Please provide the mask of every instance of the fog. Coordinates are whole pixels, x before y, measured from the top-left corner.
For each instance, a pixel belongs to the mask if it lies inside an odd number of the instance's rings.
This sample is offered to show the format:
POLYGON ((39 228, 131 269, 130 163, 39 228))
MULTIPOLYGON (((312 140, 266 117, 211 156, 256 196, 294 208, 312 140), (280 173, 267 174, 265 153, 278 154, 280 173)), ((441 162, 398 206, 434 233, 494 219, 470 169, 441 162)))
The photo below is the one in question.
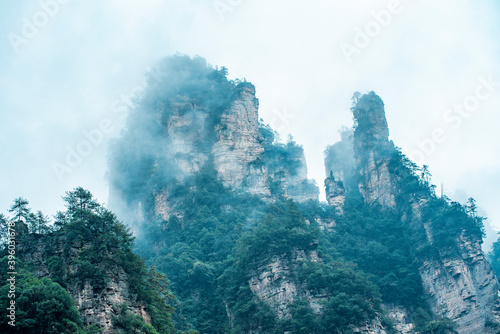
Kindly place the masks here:
POLYGON ((28 0, 24 1, 3 1, 0 5, 0 93, 1 179, 0 210, 4 213, 15 197, 24 196, 34 208, 50 215, 62 208, 64 192, 78 186, 88 189, 102 202, 107 202, 108 189, 106 157, 108 140, 120 135, 131 99, 142 91, 146 74, 163 57, 178 53, 205 57, 210 64, 228 67, 230 78, 245 78, 255 85, 260 103, 260 116, 286 139, 289 133, 304 147, 310 175, 321 186, 324 180, 323 149, 340 139, 338 128, 352 125, 350 106, 353 92, 375 91, 385 102, 391 140, 419 164, 429 164, 434 183, 449 196, 474 197, 492 225, 500 231, 500 209, 497 204, 500 198, 500 133, 497 128, 500 123, 500 75, 498 35, 500 28, 500 6, 493 1, 369 1, 270 1, 257 0, 111 1, 28 0))

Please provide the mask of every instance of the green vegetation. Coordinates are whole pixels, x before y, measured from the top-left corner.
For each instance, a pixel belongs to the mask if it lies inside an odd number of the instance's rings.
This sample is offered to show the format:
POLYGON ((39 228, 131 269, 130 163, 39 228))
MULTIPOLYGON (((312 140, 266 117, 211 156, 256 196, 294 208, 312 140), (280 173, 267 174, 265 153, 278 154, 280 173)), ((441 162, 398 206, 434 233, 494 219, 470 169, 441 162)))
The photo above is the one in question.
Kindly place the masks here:
POLYGON ((130 210, 140 210, 142 216, 136 224, 141 228, 136 250, 152 268, 148 268, 131 250, 133 240, 124 226, 116 223, 116 217, 93 201, 84 190, 67 195, 68 211, 55 215, 56 232, 45 232, 46 220, 42 214, 33 216, 22 211, 22 200, 13 212, 32 218, 30 231, 56 238, 64 235, 65 255, 62 259, 50 252, 47 261, 53 279, 61 284, 92 282, 94 286, 105 286, 108 279, 107 268, 118 266, 125 268, 133 290, 147 305, 153 320, 153 329, 123 305, 118 308, 114 322, 123 333, 141 332, 148 333, 172 331, 172 323, 180 330, 195 333, 341 333, 379 316, 389 330, 392 324, 383 314, 382 303, 404 306, 412 315, 421 333, 438 333, 454 327, 448 320, 432 318, 424 299, 421 279, 418 270, 422 260, 441 257, 456 251, 458 238, 481 238, 483 217, 478 217, 473 199, 465 206, 435 196, 428 167, 419 168, 389 142, 383 102, 374 92, 353 96, 354 131, 343 131, 343 144, 330 147, 326 150, 327 166, 340 163, 345 170, 344 183, 338 181, 337 186, 346 193, 345 214, 340 216, 330 207, 316 201, 298 204, 288 198, 293 194, 305 196, 318 193, 316 185, 308 180, 296 185, 294 177, 302 173, 303 148, 290 138, 282 144, 274 130, 260 121, 258 138, 264 149, 263 154, 249 164, 249 174, 258 169, 267 174, 272 200, 267 200, 226 188, 220 180, 214 167, 213 145, 219 134, 229 130, 220 122, 221 116, 244 91, 253 87, 249 82, 228 80, 226 68, 213 68, 202 59, 178 55, 164 59, 151 73, 144 95, 134 103, 123 135, 112 144, 109 155, 110 183, 130 210), (394 208, 390 209, 364 203, 358 186, 364 176, 355 165, 367 163, 374 148, 373 158, 389 167, 391 181, 397 189, 394 208), (279 311, 272 297, 262 300, 255 291, 259 276, 271 266, 279 267, 273 281, 285 280, 295 290, 279 311), (74 271, 69 272, 65 260, 76 244, 80 250, 74 271), (158 272, 168 275, 168 283, 158 272), (169 149, 181 144, 183 149, 169 149), (178 298, 173 301, 170 291, 178 298))
MULTIPOLYGON (((83 334, 87 333, 84 328, 79 314, 68 292, 57 283, 48 278, 39 279, 34 276, 27 270, 23 268, 22 263, 19 262, 15 285, 16 302, 15 327, 9 325, 10 318, 4 314, 0 320, 0 332, 5 333, 26 333, 59 334, 64 333, 71 334, 78 333, 83 334)), ((0 309, 7 310, 10 305, 9 291, 10 285, 7 281, 8 277, 7 272, 7 257, 4 257, 1 262, 2 275, 0 275, 2 284, 0 288, 0 309)))
POLYGON ((158 334, 154 327, 146 323, 142 317, 129 311, 127 306, 122 304, 117 307, 118 308, 117 315, 113 319, 113 323, 117 329, 116 333, 123 334, 158 334))
POLYGON ((280 143, 278 135, 269 125, 266 125, 261 121, 259 125, 259 130, 262 137, 262 142, 264 149, 263 159, 265 164, 269 167, 270 170, 275 170, 286 169, 290 175, 295 175, 298 169, 302 164, 301 158, 303 154, 303 148, 295 142, 291 136, 287 140, 286 144, 280 143))
POLYGON ((405 306, 411 311, 418 309, 426 310, 418 268, 420 256, 439 256, 446 242, 438 238, 448 229, 474 234, 482 222, 464 209, 463 223, 457 227, 443 224, 439 218, 429 226, 438 236, 434 243, 429 243, 423 225, 414 226, 412 205, 423 199, 429 199, 423 210, 436 214, 441 210, 445 217, 452 210, 459 210, 435 197, 428 167, 421 170, 382 137, 376 132, 387 130, 382 100, 373 93, 354 97, 353 112, 357 121, 353 135, 365 139, 354 151, 366 161, 368 145, 374 140, 378 146, 377 159, 385 159, 401 192, 396 199, 398 210, 391 211, 365 204, 360 197, 354 157, 348 146, 328 149, 329 161, 345 160, 345 167, 352 167, 351 180, 344 185, 348 199, 344 208, 345 216, 339 216, 328 206, 313 201, 299 205, 286 198, 292 193, 304 195, 317 193, 317 188, 313 183, 294 184, 285 190, 283 184, 299 174, 304 150, 291 139, 280 144, 277 134, 270 126, 259 123, 260 140, 264 150, 263 156, 249 163, 251 168, 267 170, 273 203, 224 187, 214 168, 210 153, 217 129, 222 130, 219 117, 250 83, 227 80, 227 70, 210 67, 203 59, 175 55, 161 62, 142 99, 136 102, 123 135, 112 147, 110 153, 110 181, 131 208, 140 207, 145 217, 140 223, 142 230, 136 248, 147 262, 169 277, 170 286, 177 299, 173 321, 180 330, 197 330, 203 333, 255 332, 270 333, 287 331, 298 332, 339 332, 351 326, 365 322, 382 313, 380 306, 381 302, 405 306), (272 262, 285 266, 288 281, 299 287, 294 301, 280 318, 271 301, 261 301, 251 289, 248 281, 272 262), (198 172, 187 176, 180 172, 176 159, 189 162, 193 158, 188 152, 174 155, 168 151, 169 141, 177 136, 191 138, 198 156, 208 156, 198 172), (168 216, 160 217, 155 213, 160 196, 168 197, 168 216), (314 307, 305 297, 307 293, 324 297, 314 307), (323 222, 334 222, 334 232, 324 228, 323 222), (310 254, 318 254, 320 260, 313 260, 310 254), (174 123, 181 118, 183 126, 174 123))
MULTIPOLYGON (((297 175, 299 168, 303 165, 304 149, 294 141, 290 135, 286 143, 280 142, 278 134, 270 126, 265 124, 260 119, 259 128, 259 132, 261 136, 261 140, 264 150, 262 158, 252 163, 255 166, 266 166, 269 171, 275 171, 269 178, 270 189, 273 197, 286 200, 285 192, 282 185, 283 179, 297 175)), ((301 184, 288 185, 288 192, 305 195, 310 194, 317 195, 319 192, 317 185, 313 182, 309 180, 303 180, 301 184)))
MULTIPOLYGON (((174 333, 171 320, 172 308, 170 304, 173 297, 168 288, 168 281, 152 267, 147 268, 141 258, 133 252, 134 239, 127 227, 117 220, 115 215, 97 203, 89 191, 79 187, 63 196, 67 210, 56 215, 55 228, 43 235, 37 234, 37 230, 19 236, 17 252, 20 260, 27 256, 33 262, 33 253, 46 260, 50 278, 39 279, 28 273, 43 269, 28 261, 18 278, 20 290, 17 296, 19 321, 18 329, 23 333, 92 333, 92 328, 82 329, 80 317, 70 296, 65 289, 78 287, 83 288, 84 283, 90 283, 96 294, 107 287, 113 273, 124 271, 128 279, 130 293, 136 296, 137 302, 144 303, 151 318, 152 325, 144 325, 141 333, 174 333)), ((11 209, 18 225, 23 225, 23 220, 29 221, 31 212, 25 199, 16 199, 11 209)), ((127 323, 129 316, 126 310, 121 313, 117 321, 121 324, 127 323)), ((131 316, 134 324, 131 328, 140 323, 140 316, 131 316)), ((2 294, 1 298, 5 298, 8 294, 2 294)), ((7 255, 7 248, 2 251, 7 255)), ((48 224, 47 219, 40 214, 48 224)))
POLYGON ((444 318, 437 320, 433 320, 427 311, 421 308, 417 308, 413 315, 413 319, 415 324, 415 328, 419 333, 424 334, 440 334, 457 333, 453 330, 456 328, 456 324, 448 318, 444 318))
POLYGON ((500 238, 495 242, 493 243, 492 249, 488 255, 489 261, 497 277, 500 281, 500 238))
POLYGON ((196 329, 203 333, 217 333, 227 326, 227 317, 223 299, 217 291, 217 279, 227 266, 225 261, 233 255, 238 238, 254 224, 251 217, 262 217, 265 204, 260 200, 249 195, 238 196, 222 185, 213 169, 207 168, 186 181, 186 185, 177 187, 172 190, 180 201, 177 214, 170 217, 168 221, 157 221, 145 226, 144 236, 139 240, 137 249, 147 260, 169 276, 172 290, 178 299, 177 311, 174 317, 177 328, 184 330, 196 329))
MULTIPOLYGON (((419 328, 422 333, 440 333, 453 325, 446 319, 437 320, 428 315, 428 307, 423 298, 422 284, 418 270, 423 260, 430 258, 438 258, 458 253, 458 242, 459 237, 480 240, 484 236, 483 217, 478 217, 475 201, 471 198, 464 206, 445 198, 438 198, 435 194, 435 186, 431 184, 431 176, 428 166, 420 168, 403 155, 399 149, 383 148, 376 153, 386 161, 391 173, 391 181, 395 183, 397 188, 396 205, 394 209, 382 208, 376 205, 370 206, 357 199, 356 194, 349 193, 344 208, 345 215, 336 218, 335 232, 325 235, 332 246, 332 249, 325 249, 321 254, 330 254, 335 250, 345 259, 356 263, 360 269, 369 274, 372 281, 379 287, 384 303, 404 305, 420 323, 419 328), (426 317, 418 316, 419 311, 425 312, 426 317), (433 236, 429 241, 427 233, 433 236), (420 214, 421 218, 414 217, 420 214)), ((325 220, 325 213, 311 211, 310 220, 317 216, 325 220)), ((365 107, 358 110, 362 118, 370 117, 365 107)), ((369 101, 363 102, 378 104, 377 100, 369 101)), ((364 118, 361 123, 369 123, 364 118)), ((325 248, 327 243, 321 243, 325 248)))
POLYGON ((428 166, 419 167, 408 159, 399 149, 395 148, 390 158, 388 165, 397 184, 398 194, 396 200, 399 216, 404 217, 403 221, 411 222, 415 214, 412 208, 415 204, 421 207, 421 218, 428 231, 425 231, 423 224, 416 225, 412 224, 408 237, 416 255, 420 258, 445 256, 457 251, 457 241, 460 237, 481 240, 485 235, 483 221, 487 218, 481 217, 477 214, 477 207, 474 199, 470 197, 467 203, 463 204, 452 201, 445 196, 441 198, 436 196, 435 191, 436 186, 431 183, 431 175, 428 166), (432 238, 429 243, 427 236, 429 231, 432 238))
POLYGON ((271 205, 262 221, 252 230, 244 234, 238 243, 235 257, 228 260, 229 266, 219 280, 226 302, 234 312, 236 320, 233 327, 236 332, 246 332, 252 330, 260 330, 269 333, 288 331, 309 332, 314 328, 316 333, 331 333, 345 329, 350 325, 360 324, 374 317, 379 303, 378 289, 365 275, 357 270, 353 264, 347 263, 339 258, 332 260, 325 258, 323 262, 297 258, 299 251, 306 253, 317 250, 318 245, 319 231, 318 227, 307 224, 298 206, 292 201, 271 205), (280 261, 284 267, 292 267, 291 275, 288 279, 301 285, 311 293, 319 295, 325 294, 330 297, 321 302, 323 310, 321 314, 313 312, 307 300, 298 298, 290 307, 290 318, 278 319, 274 312, 269 312, 267 306, 253 296, 248 286, 248 273, 268 264, 273 258, 280 261))
MULTIPOLYGON (((307 223, 299 207, 293 201, 277 202, 271 206, 254 197, 235 193, 222 185, 213 167, 208 165, 183 185, 171 190, 177 200, 174 214, 166 221, 157 221, 145 226, 145 233, 138 242, 138 251, 152 264, 169 277, 171 288, 178 299, 177 310, 174 319, 177 328, 184 330, 195 329, 203 333, 243 332, 253 330, 271 333, 297 328, 309 328, 311 321, 317 323, 318 333, 331 331, 330 325, 342 328, 368 320, 374 316, 380 301, 377 287, 351 263, 347 263, 341 257, 333 257, 322 262, 316 262, 306 259, 296 262, 297 252, 317 251, 320 233, 318 225, 307 223), (332 297, 323 301, 324 316, 315 313, 299 300, 289 310, 301 315, 293 318, 279 319, 274 311, 265 303, 255 298, 248 285, 249 273, 277 258, 288 263, 294 263, 290 278, 313 293, 326 293, 332 297), (227 315, 229 309, 234 318, 229 323, 227 315), (301 317, 304 309, 309 311, 308 316, 301 317)), ((310 203, 311 207, 316 208, 319 203, 310 203)))
POLYGON ((383 302, 400 304, 409 307, 413 307, 422 304, 422 287, 415 260, 413 256, 409 228, 403 224, 396 213, 384 211, 375 206, 371 207, 358 200, 348 200, 344 207, 345 215, 336 217, 324 209, 318 208, 314 211, 312 207, 303 209, 309 211, 310 219, 317 217, 323 220, 328 219, 328 215, 335 218, 336 223, 335 232, 327 233, 322 236, 325 240, 320 248, 322 257, 337 253, 345 259, 357 264, 358 268, 369 274, 372 281, 379 287, 383 302))
POLYGON ((257 266, 267 263, 275 255, 283 255, 288 258, 292 258, 292 252, 297 249, 305 251, 315 250, 317 246, 317 240, 319 236, 319 230, 307 225, 298 207, 293 201, 290 200, 282 204, 278 203, 270 205, 264 218, 255 228, 243 235, 239 242, 239 253, 243 266, 248 269, 253 269, 257 266))
POLYGON ((457 202, 449 202, 446 198, 440 199, 434 198, 428 204, 424 212, 424 219, 431 222, 431 226, 433 238, 433 243, 437 248, 443 252, 452 252, 456 246, 456 240, 460 237, 469 237, 480 241, 485 235, 483 222, 484 218, 477 216, 476 212, 470 210, 470 204, 474 204, 474 199, 471 198, 467 204, 463 205, 457 202))
MULTIPOLYGON (((40 211, 32 212, 26 199, 18 197, 10 208, 11 218, 0 215, 1 241, 5 245, 9 224, 15 222, 18 235, 17 326, 13 329, 5 316, 0 321, 0 332, 5 333, 99 333, 94 323, 86 327, 69 293, 91 287, 95 296, 104 296, 118 277, 125 277, 130 299, 126 303, 113 305, 112 323, 119 334, 154 334, 177 333, 202 334, 239 333, 348 333, 378 317, 389 333, 396 332, 382 304, 400 306, 409 312, 416 331, 421 334, 450 333, 456 326, 449 318, 436 319, 426 303, 419 269, 423 261, 459 254, 457 239, 480 241, 484 235, 483 217, 478 216, 476 203, 472 198, 464 205, 436 196, 428 166, 418 167, 389 142, 382 100, 374 93, 353 95, 354 129, 342 132, 343 141, 326 149, 326 163, 333 186, 346 197, 342 215, 327 204, 314 201, 296 203, 289 197, 315 195, 319 191, 314 182, 302 180, 304 152, 291 136, 286 143, 280 142, 277 132, 260 120, 258 138, 264 150, 261 156, 249 163, 249 179, 257 168, 267 175, 271 198, 261 198, 225 187, 214 168, 213 145, 219 134, 227 130, 220 122, 222 115, 245 90, 254 88, 248 81, 228 80, 226 68, 214 68, 201 59, 177 55, 165 59, 149 74, 147 87, 142 98, 134 102, 123 136, 112 143, 109 156, 110 182, 116 192, 120 193, 129 209, 141 211, 140 232, 137 243, 127 227, 111 212, 98 203, 87 189, 77 188, 65 194, 66 210, 55 214, 53 223, 40 211), (364 168, 367 163, 388 166, 391 185, 395 188, 395 207, 365 203, 360 184, 368 186, 364 168), (344 168, 343 181, 335 180, 338 163, 344 168), (137 307, 145 309, 150 320, 137 313, 137 307), (183 147, 173 154, 168 148, 178 144, 183 147), (179 144, 178 138, 189 138, 179 144)), ((490 255, 493 268, 500 275, 500 239, 490 255)), ((7 309, 9 284, 0 285, 0 308, 7 309)), ((4 247, 1 263, 5 270, 8 252, 4 247)), ((3 284, 7 279, 7 269, 0 273, 3 284)))
POLYGON ((208 151, 215 138, 215 124, 219 123, 221 113, 229 108, 231 104, 239 95, 242 89, 251 84, 244 82, 227 80, 227 68, 212 68, 202 57, 192 58, 182 55, 164 58, 149 75, 148 85, 144 96, 136 102, 129 115, 124 135, 111 144, 109 162, 111 173, 110 183, 116 186, 118 191, 126 195, 126 199, 129 203, 146 198, 154 191, 159 191, 175 182, 174 176, 179 171, 172 153, 167 151, 169 137, 165 137, 165 126, 169 126, 169 120, 175 110, 176 117, 184 116, 191 121, 176 128, 179 136, 194 135, 197 148, 201 151, 208 151))
POLYGON ((401 215, 406 215, 406 219, 410 221, 414 214, 411 208, 413 203, 420 203, 422 207, 422 221, 427 224, 432 236, 432 243, 428 243, 424 226, 412 226, 410 238, 412 244, 417 246, 416 252, 421 257, 446 255, 456 251, 458 237, 463 237, 481 240, 485 235, 483 220, 487 219, 477 214, 477 206, 475 200, 471 197, 466 204, 451 201, 446 197, 440 198, 435 195, 435 186, 431 182, 431 175, 428 166, 424 165, 421 169, 400 152, 397 148, 392 155, 389 166, 397 182, 399 192, 397 203, 401 215))

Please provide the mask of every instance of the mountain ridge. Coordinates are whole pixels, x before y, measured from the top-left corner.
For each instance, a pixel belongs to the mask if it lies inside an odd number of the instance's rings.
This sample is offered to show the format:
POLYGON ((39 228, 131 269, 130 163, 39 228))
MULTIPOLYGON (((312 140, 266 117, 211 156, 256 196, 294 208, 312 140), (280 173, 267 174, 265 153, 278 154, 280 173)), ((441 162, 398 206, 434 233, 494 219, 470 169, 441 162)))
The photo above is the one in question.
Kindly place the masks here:
MULTIPOLYGON (((330 208, 324 208, 317 201, 317 190, 313 191, 307 178, 307 169, 303 152, 295 143, 279 144, 270 127, 258 123, 258 105, 254 86, 247 82, 229 83, 220 79, 240 93, 214 116, 215 138, 204 152, 194 150, 182 151, 197 162, 202 155, 208 164, 200 169, 185 169, 196 174, 205 168, 214 170, 223 187, 233 189, 236 193, 254 195, 264 208, 270 203, 277 203, 291 199, 297 201, 307 223, 327 233, 321 238, 329 239, 331 249, 344 247, 328 233, 354 233, 345 226, 340 227, 339 222, 346 219, 345 210, 357 210, 356 205, 365 206, 376 219, 385 216, 402 233, 391 233, 393 240, 409 239, 413 242, 401 250, 396 249, 383 239, 373 239, 369 236, 355 236, 356 242, 388 248, 391 260, 401 264, 402 268, 384 271, 366 266, 364 270, 380 278, 381 290, 389 286, 390 275, 397 275, 397 285, 410 279, 415 300, 407 305, 393 305, 400 311, 393 313, 392 320, 402 322, 395 327, 411 329, 426 327, 413 320, 418 312, 444 331, 456 330, 461 333, 489 332, 498 320, 495 310, 498 287, 496 278, 479 246, 482 235, 482 221, 468 212, 466 207, 436 196, 427 171, 423 171, 406 158, 388 137, 389 131, 382 100, 373 92, 364 95, 354 94, 352 111, 355 121, 354 129, 342 132, 342 142, 328 148, 325 157, 325 169, 328 176, 325 181, 327 198, 330 208), (442 218, 457 221, 459 226, 441 223, 442 218), (449 270, 461 271, 462 277, 446 275, 449 270), (482 276, 486 277, 484 283, 468 284, 463 282, 478 282, 482 276), (310 201, 318 203, 310 205, 312 215, 305 209, 310 201), (404 252, 403 261, 392 254, 404 252), (442 211, 442 217, 434 215, 437 211, 442 211), (476 259, 468 262, 460 257, 476 259), (444 279, 433 279, 436 275, 444 279)), ((315 285, 311 282, 282 277, 300 276, 293 268, 300 260, 285 259, 276 253, 251 276, 247 284, 257 301, 277 310, 277 319, 281 321, 291 314, 295 300, 307 300, 316 317, 324 316, 316 305, 325 304, 329 298, 327 293, 322 303, 314 302, 310 291, 300 297, 298 285, 315 285), (279 294, 279 289, 290 289, 296 293, 279 294)), ((185 210, 169 205, 184 196, 168 195, 164 192, 161 198, 155 197, 156 208, 150 208, 149 215, 152 221, 157 207, 175 212, 175 223, 190 224, 190 218, 185 210)), ((187 137, 176 137, 182 144, 176 147, 166 145, 166 150, 177 154, 189 145, 187 137)), ((209 120, 211 109, 190 107, 186 114, 193 112, 206 116, 196 116, 209 120)), ((179 111, 175 107, 159 110, 160 115, 175 115, 179 111)), ((307 253, 307 247, 302 249, 289 246, 304 255, 307 263, 313 262, 307 253)), ((246 223, 249 229, 258 229, 258 218, 246 223)), ((165 137, 175 135, 175 128, 166 127, 165 137)), ((256 329, 248 325, 246 331, 251 332, 264 328, 256 321, 256 329)), ((170 216, 166 223, 156 222, 168 230, 172 223, 170 216)), ((361 259, 340 254, 356 264, 361 259)), ((222 204, 229 213, 234 208, 229 204, 222 204)), ((362 217, 351 215, 349 219, 361 221, 362 217)), ((165 94, 174 102, 179 96, 165 94)), ((188 188, 195 191, 198 186, 189 183, 188 188)), ((151 262, 160 261, 157 256, 151 256, 151 262)), ((139 105, 137 111, 147 112, 144 107, 139 105)), ((219 213, 213 213, 210 217, 217 220, 219 213)), ((386 300, 382 308, 391 309, 386 300)), ((186 126, 190 121, 180 116, 186 126)), ((141 216, 148 217, 147 209, 141 216)), ((177 165, 186 164, 179 159, 177 165)), ((184 204, 177 203, 177 207, 182 208, 184 204)), ((380 321, 383 311, 378 311, 380 321)), ((219 84, 210 84, 212 89, 219 84)), ((378 329, 385 330, 381 323, 378 329)), ((202 103, 191 103, 197 107, 202 103)), ((206 136, 198 132, 198 137, 206 136)), ((214 195, 211 200, 218 201, 214 195)))
MULTIPOLYGON (((73 326, 96 326, 101 332, 180 333, 423 333, 491 334, 500 332, 499 280, 481 248, 484 226, 473 198, 464 205, 436 195, 428 167, 418 167, 390 140, 383 100, 373 92, 353 95, 351 111, 355 126, 341 130, 341 140, 325 149, 324 165, 326 202, 320 201, 318 186, 308 176, 304 149, 291 138, 283 144, 273 129, 258 118, 259 103, 254 86, 245 80, 228 80, 227 69, 210 66, 204 59, 178 55, 166 58, 157 65, 162 78, 149 83, 142 97, 135 102, 122 135, 110 145, 109 163, 110 207, 134 232, 136 256, 132 254, 132 236, 110 211, 100 207, 86 190, 78 188, 66 195, 67 212, 57 214, 54 230, 45 229, 43 214, 33 216, 27 209, 13 209, 28 222, 21 253, 31 272, 38 279, 54 281, 69 292, 69 297, 57 292, 66 303, 71 297, 81 319, 67 314, 73 326)), ((18 208, 25 207, 23 200, 17 198, 18 208)))

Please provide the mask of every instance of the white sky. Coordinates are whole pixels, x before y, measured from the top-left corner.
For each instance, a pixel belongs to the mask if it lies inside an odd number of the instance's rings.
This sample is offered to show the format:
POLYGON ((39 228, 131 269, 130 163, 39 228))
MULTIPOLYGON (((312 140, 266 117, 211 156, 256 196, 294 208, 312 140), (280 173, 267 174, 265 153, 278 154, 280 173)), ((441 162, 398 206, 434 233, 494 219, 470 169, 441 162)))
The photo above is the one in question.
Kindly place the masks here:
POLYGON ((43 13, 42 3, 56 3, 57 0, 19 1, 10 0, 0 3, 0 125, 1 179, 0 210, 7 209, 15 197, 22 196, 30 200, 32 207, 51 215, 63 207, 61 196, 78 185, 90 189, 101 202, 107 202, 106 160, 107 140, 119 133, 123 114, 114 112, 113 103, 129 95, 142 83, 144 72, 163 57, 177 52, 205 57, 210 64, 228 67, 231 78, 245 78, 256 85, 263 119, 279 130, 283 139, 290 133, 305 148, 310 174, 322 187, 324 177, 323 149, 339 139, 338 130, 342 125, 351 126, 350 99, 354 91, 366 92, 373 90, 384 99, 392 139, 409 156, 438 128, 442 128, 447 138, 422 160, 430 166, 434 184, 444 183, 445 193, 473 196, 488 216, 491 224, 500 230, 500 130, 500 85, 454 128, 442 120, 446 110, 474 95, 480 77, 500 80, 499 50, 500 8, 493 0, 475 1, 454 0, 430 1, 401 1, 398 13, 391 15, 390 22, 371 38, 369 43, 349 63, 339 47, 343 42, 352 44, 357 30, 373 24, 372 12, 386 10, 392 1, 301 1, 229 0, 69 1, 54 8, 51 17, 43 13), (68 148, 75 149, 85 138, 82 132, 97 129, 102 119, 109 119, 116 131, 107 134, 75 168, 59 181, 52 169, 53 161, 64 163, 68 148), (15 51, 10 40, 14 34, 21 38, 27 36, 15 51), (27 28, 27 22, 34 22, 42 26, 35 32, 27 28))

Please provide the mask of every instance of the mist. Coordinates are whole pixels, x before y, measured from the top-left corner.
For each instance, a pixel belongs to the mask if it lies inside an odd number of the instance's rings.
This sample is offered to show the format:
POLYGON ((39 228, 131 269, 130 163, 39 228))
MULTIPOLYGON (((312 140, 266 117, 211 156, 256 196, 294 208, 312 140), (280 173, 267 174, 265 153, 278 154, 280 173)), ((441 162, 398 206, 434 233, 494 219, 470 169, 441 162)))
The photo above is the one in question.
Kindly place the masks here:
POLYGON ((0 208, 4 213, 15 197, 26 197, 34 209, 51 215, 63 207, 62 194, 78 186, 91 190, 100 202, 106 203, 108 198, 107 155, 109 141, 119 136, 134 100, 143 93, 153 68, 163 57, 178 53, 204 57, 210 65, 228 67, 230 79, 245 78, 255 85, 260 103, 260 116, 284 138, 290 134, 304 147, 310 177, 316 180, 321 190, 320 200, 324 200, 324 148, 340 139, 339 128, 352 125, 350 107, 352 93, 374 91, 384 99, 391 140, 420 165, 429 164, 433 182, 451 198, 460 190, 475 198, 495 230, 500 230, 500 210, 497 204, 500 194, 500 134, 497 129, 500 119, 499 69, 498 56, 499 6, 494 1, 472 2, 468 1, 414 2, 380 1, 314 1, 310 2, 220 1, 92 1, 44 0, 2 3, 0 26, 1 43, 0 54, 0 127, 2 151, 0 208))

